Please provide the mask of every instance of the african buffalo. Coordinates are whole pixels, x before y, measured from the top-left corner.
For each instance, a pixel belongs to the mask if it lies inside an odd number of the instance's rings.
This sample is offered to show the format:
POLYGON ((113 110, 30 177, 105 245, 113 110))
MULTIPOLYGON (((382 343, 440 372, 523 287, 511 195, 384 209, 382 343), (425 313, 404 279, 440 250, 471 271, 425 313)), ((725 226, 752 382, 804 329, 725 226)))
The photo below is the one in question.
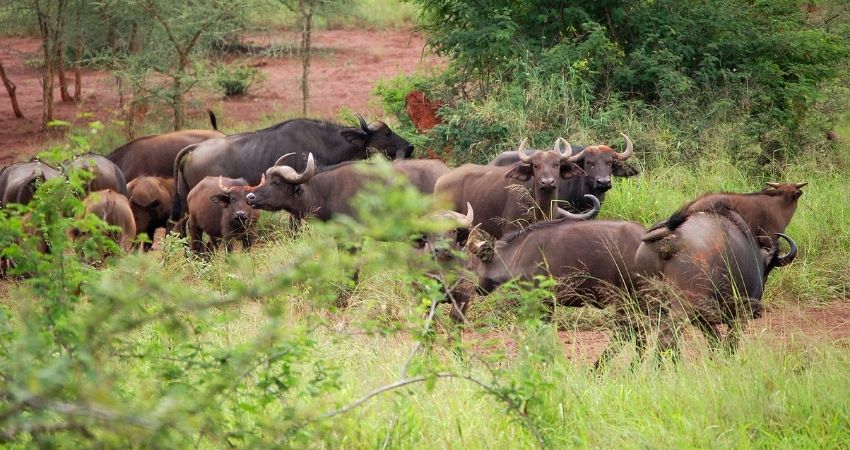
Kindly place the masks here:
POLYGON ((771 269, 789 264, 795 257, 797 248, 793 241, 784 234, 776 233, 776 237, 785 239, 792 247, 787 254, 780 256, 777 242, 766 249, 761 246, 752 232, 752 226, 737 210, 727 206, 714 207, 711 212, 679 212, 667 234, 645 236, 635 255, 635 264, 640 268, 641 276, 657 281, 648 285, 646 292, 660 292, 667 318, 661 321, 659 350, 674 350, 674 355, 678 354, 678 332, 674 329, 677 324, 695 323, 715 347, 721 342, 717 325, 724 324, 729 328, 724 344, 728 350, 735 350, 741 323, 752 317, 759 317, 766 279, 771 269))
POLYGON ((467 213, 463 214, 453 211, 440 211, 428 216, 430 222, 449 222, 449 227, 443 231, 425 234, 414 239, 414 247, 430 257, 433 261, 433 270, 427 271, 426 276, 433 279, 439 284, 444 296, 444 302, 451 304, 451 318, 458 322, 465 322, 465 314, 474 291, 474 284, 464 268, 463 261, 457 257, 465 247, 474 219, 474 209, 467 203, 467 213))
POLYGON ((114 163, 105 157, 95 154, 90 153, 77 156, 65 165, 66 169, 81 169, 86 171, 90 171, 93 175, 92 179, 88 181, 85 187, 85 192, 89 192, 100 191, 109 189, 128 197, 127 182, 121 169, 114 163))
MULTIPOLYGON (((366 164, 349 162, 336 165, 318 173, 312 153, 308 155, 307 167, 300 174, 292 167, 283 164, 290 154, 282 157, 262 175, 261 183, 247 197, 248 203, 255 208, 273 211, 285 210, 298 219, 314 216, 323 221, 329 220, 336 214, 355 216, 354 207, 348 203, 360 190, 364 182, 370 179, 370 175, 362 173, 366 164)), ((398 172, 410 178, 422 167, 421 161, 415 160, 394 161, 393 168, 398 172)), ((416 187, 428 194, 433 185, 426 182, 416 187)))
POLYGON ((442 161, 434 159, 406 159, 402 160, 394 161, 393 165, 396 170, 404 174, 408 181, 424 194, 433 194, 436 182, 438 178, 446 173, 450 170, 446 164, 442 161))
MULTIPOLYGON (((616 338, 610 347, 604 351, 596 365, 604 363, 617 351, 626 337, 632 335, 637 338, 638 352, 642 352, 644 343, 642 331, 636 326, 634 305, 638 292, 638 270, 633 257, 646 230, 641 224, 625 221, 577 221, 563 218, 557 220, 538 222, 522 230, 515 231, 496 241, 481 238, 479 233, 473 231, 468 243, 470 254, 469 266, 476 276, 479 292, 487 294, 511 279, 530 281, 539 275, 550 275, 557 279, 556 297, 558 304, 571 307, 591 306, 599 308, 615 306, 617 321, 613 330, 616 338)), ((599 202, 594 202, 593 213, 598 212, 599 202)))
POLYGON ((770 248, 776 242, 774 236, 784 231, 796 211, 798 200, 803 194, 802 189, 807 183, 772 183, 767 183, 768 187, 759 192, 749 193, 731 193, 727 192, 706 194, 682 207, 668 219, 660 222, 649 228, 647 235, 648 240, 659 239, 669 234, 680 225, 690 214, 698 212, 711 212, 716 209, 731 209, 741 216, 748 225, 752 234, 762 247, 770 248))
POLYGON ((149 241, 144 243, 144 250, 149 250, 152 246, 156 228, 166 228, 171 214, 171 203, 173 199, 174 191, 173 178, 142 176, 136 178, 128 183, 129 200, 138 232, 142 232, 147 234, 149 241))
POLYGON ((290 152, 296 153, 291 165, 297 170, 305 170, 308 150, 314 152, 314 163, 321 168, 346 161, 364 159, 373 151, 398 159, 408 157, 412 154, 413 146, 396 134, 384 122, 375 122, 368 126, 362 116, 358 115, 359 127, 347 127, 337 124, 309 119, 293 119, 258 131, 236 134, 190 146, 181 151, 175 160, 173 171, 177 188, 172 219, 177 220, 183 215, 183 207, 188 191, 204 177, 222 175, 234 178, 243 178, 255 186, 260 180, 260 176, 282 156, 290 152))
POLYGON ((182 149, 190 145, 197 144, 208 139, 224 137, 225 135, 217 130, 215 117, 210 111, 210 119, 214 130, 185 130, 137 138, 112 151, 107 158, 120 167, 128 182, 140 176, 174 177, 174 162, 177 155, 182 149))
MULTIPOLYGON (((83 201, 85 208, 85 214, 95 215, 108 224, 121 228, 120 234, 116 234, 109 236, 125 251, 130 251, 133 241, 136 236, 136 227, 132 212, 127 197, 110 189, 90 192, 83 201)), ((78 239, 81 235, 79 231, 74 231, 72 236, 78 239)))
MULTIPOLYGON (((612 176, 629 177, 639 174, 638 169, 624 161, 633 155, 633 144, 627 135, 622 134, 626 142, 626 150, 622 153, 615 152, 611 147, 604 145, 596 145, 584 147, 572 147, 572 156, 565 161, 575 163, 584 171, 584 175, 576 176, 561 182, 558 189, 557 199, 569 203, 564 208, 575 212, 585 210, 593 206, 584 199, 584 195, 590 194, 597 198, 600 202, 604 201, 605 194, 612 186, 612 176)), ((488 164, 495 166, 510 166, 520 161, 519 151, 508 151, 499 155, 488 164)))
POLYGON ((34 195, 38 184, 42 183, 49 179, 61 176, 60 171, 42 162, 37 160, 29 162, 17 163, 3 168, 0 173, 0 208, 12 203, 24 204, 29 203, 34 195))
MULTIPOLYGON (((581 169, 566 160, 571 156, 570 144, 559 137, 552 151, 534 151, 529 155, 525 153, 527 141, 523 140, 518 153, 520 161, 510 166, 498 166, 466 164, 450 171, 438 179, 434 192, 435 196, 448 202, 453 209, 460 210, 467 203, 471 203, 476 212, 475 217, 476 224, 481 223, 484 231, 497 238, 510 231, 533 222, 551 217, 550 211, 554 206, 559 185, 581 173, 581 169)), ((567 213, 558 208, 559 213, 567 213)))
POLYGON ((246 194, 252 189, 244 179, 234 179, 218 176, 216 177, 206 177, 191 190, 188 196, 189 217, 188 222, 190 241, 190 249, 196 253, 203 253, 202 233, 206 233, 210 239, 210 244, 206 248, 215 249, 223 239, 227 251, 231 251, 234 239, 241 239, 244 251, 252 246, 254 227, 259 217, 259 211, 246 204, 246 194))

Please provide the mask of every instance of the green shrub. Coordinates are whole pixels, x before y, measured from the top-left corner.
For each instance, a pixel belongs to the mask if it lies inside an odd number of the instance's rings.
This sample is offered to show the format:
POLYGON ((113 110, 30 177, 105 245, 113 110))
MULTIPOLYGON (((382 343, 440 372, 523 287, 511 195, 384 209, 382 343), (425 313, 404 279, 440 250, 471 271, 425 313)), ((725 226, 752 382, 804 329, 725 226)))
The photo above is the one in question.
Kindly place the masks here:
POLYGON ((226 96, 239 96, 247 94, 248 89, 255 83, 262 80, 262 75, 259 69, 249 66, 238 65, 234 66, 223 66, 219 67, 215 74, 215 82, 226 96))

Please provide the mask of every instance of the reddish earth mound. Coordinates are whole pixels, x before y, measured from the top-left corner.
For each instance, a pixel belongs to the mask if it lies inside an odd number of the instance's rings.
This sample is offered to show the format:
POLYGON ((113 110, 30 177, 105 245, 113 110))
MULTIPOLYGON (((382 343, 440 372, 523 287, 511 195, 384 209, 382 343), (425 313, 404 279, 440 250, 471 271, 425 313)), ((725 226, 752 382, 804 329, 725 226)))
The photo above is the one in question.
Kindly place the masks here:
MULTIPOLYGON (((370 92, 376 80, 414 72, 418 69, 439 66, 439 59, 424 55, 424 40, 412 31, 332 30, 316 32, 313 41, 316 56, 312 58, 310 77, 310 115, 325 118, 335 118, 339 109, 345 107, 365 115, 378 116, 384 114, 379 107, 370 103, 370 92)), ((18 99, 25 119, 14 118, 6 91, 0 88, 0 163, 4 164, 31 156, 42 148, 51 136, 39 130, 41 118, 41 80, 38 72, 26 63, 38 57, 40 41, 33 38, 4 38, 0 50, 0 58, 10 78, 17 86, 18 99)), ((298 115, 301 111, 301 60, 296 54, 279 57, 246 57, 243 62, 259 68, 265 80, 259 85, 251 88, 249 95, 233 98, 212 97, 196 94, 194 101, 196 109, 189 114, 201 117, 209 106, 219 111, 219 124, 226 126, 239 122, 251 123, 271 113, 287 113, 298 115)), ((85 70, 82 76, 82 100, 79 104, 56 101, 56 119, 82 124, 92 120, 108 121, 121 118, 115 79, 108 72, 85 70)), ((243 45, 265 46, 275 42, 297 43, 298 35, 294 33, 273 32, 244 39, 243 45)), ((152 111, 148 115, 170 117, 169 111, 152 111)), ((54 97, 59 99, 58 80, 54 97)))

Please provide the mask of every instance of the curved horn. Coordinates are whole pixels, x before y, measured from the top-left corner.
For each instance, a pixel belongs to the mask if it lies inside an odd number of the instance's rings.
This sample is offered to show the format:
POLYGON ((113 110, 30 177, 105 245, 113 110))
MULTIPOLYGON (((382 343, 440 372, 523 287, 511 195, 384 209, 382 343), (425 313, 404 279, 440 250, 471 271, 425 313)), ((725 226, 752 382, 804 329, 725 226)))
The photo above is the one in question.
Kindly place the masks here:
POLYGON ((795 188, 800 189, 808 184, 808 182, 804 182, 802 183, 796 183, 794 184, 795 188))
POLYGON ((246 188, 247 193, 248 192, 253 192, 256 190, 265 183, 266 178, 265 173, 261 173, 261 179, 258 185, 254 186, 250 186, 246 188))
POLYGON ((309 153, 306 167, 304 171, 300 174, 292 173, 288 173, 284 176, 287 181, 294 184, 300 184, 308 182, 316 173, 316 169, 314 159, 312 153, 309 153))
POLYGON ((219 177, 219 182, 218 184, 221 191, 225 193, 230 193, 234 188, 233 186, 229 187, 225 187, 223 183, 223 177, 221 174, 219 177))
POLYGON ((528 139, 524 138, 521 142, 519 147, 517 151, 520 161, 524 163, 530 163, 530 156, 525 153, 527 147, 527 143, 528 139))
POLYGON ((796 244, 793 239, 786 235, 782 233, 776 233, 775 235, 779 238, 784 239, 789 245, 789 251, 785 255, 776 257, 776 267, 781 267, 789 264, 795 259, 798 249, 796 244))
POLYGON ((467 213, 463 220, 460 222, 460 226, 464 228, 468 228, 472 226, 474 218, 474 214, 472 206, 468 201, 467 203, 467 213))
POLYGON ((566 158, 566 162, 572 163, 576 163, 580 161, 584 158, 585 153, 589 147, 585 147, 584 149, 577 154, 566 158))
POLYGON ((632 156, 633 152, 633 143, 629 137, 625 133, 621 133, 621 135, 624 139, 626 143, 626 148, 624 152, 620 153, 614 152, 613 158, 622 161, 626 160, 632 156))
POLYGON ((777 188, 777 189, 781 187, 782 183, 774 182, 766 182, 766 185, 773 188, 777 188))
POLYGON ((363 116, 358 113, 353 114, 355 115, 358 120, 360 128, 364 131, 364 132, 369 133, 368 125, 366 121, 363 116))
POLYGON ((567 161, 572 155, 572 148, 569 142, 562 137, 558 137, 552 149, 558 152, 561 158, 562 162, 567 161), (564 147, 565 151, 561 152, 561 148, 564 147))
POLYGON ((558 214, 561 218, 565 218, 573 220, 589 220, 593 218, 597 215, 599 211, 601 206, 599 200, 594 196, 590 194, 585 194, 584 197, 589 200, 593 203, 593 207, 589 210, 583 213, 577 214, 571 213, 559 207, 557 208, 558 214))
POLYGON ((273 166, 277 166, 282 165, 282 162, 287 158, 296 154, 293 152, 291 152, 284 155, 277 159, 273 166))

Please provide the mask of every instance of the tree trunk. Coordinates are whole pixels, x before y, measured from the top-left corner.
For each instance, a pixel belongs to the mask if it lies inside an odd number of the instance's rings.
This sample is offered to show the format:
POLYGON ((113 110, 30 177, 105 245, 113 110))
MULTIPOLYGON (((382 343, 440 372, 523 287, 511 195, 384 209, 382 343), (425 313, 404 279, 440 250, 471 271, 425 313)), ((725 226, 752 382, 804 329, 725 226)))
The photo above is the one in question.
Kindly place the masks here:
POLYGON ((171 102, 174 114, 174 130, 178 131, 183 128, 184 118, 182 77, 184 67, 183 62, 183 58, 181 58, 180 67, 174 76, 172 85, 173 93, 171 98, 171 102))
POLYGON ((82 6, 78 5, 76 13, 76 27, 77 31, 76 42, 74 72, 74 94, 73 99, 78 103, 81 99, 81 65, 83 54, 83 41, 81 23, 81 14, 82 6))
POLYGON ((309 77, 311 46, 312 20, 313 12, 315 4, 315 0, 299 0, 299 7, 301 11, 303 22, 301 45, 302 67, 302 77, 301 81, 302 95, 302 114, 306 117, 308 113, 309 95, 309 77))
POLYGON ((10 98, 11 105, 16 118, 22 118, 24 117, 21 111, 17 100, 16 93, 16 87, 14 83, 8 78, 1 61, 0 64, 0 75, 10 98))
POLYGON ((57 43, 56 54, 56 70, 58 74, 60 91, 60 95, 63 102, 71 102, 74 100, 69 93, 68 88, 67 81, 64 68, 65 68, 65 64, 64 45, 61 43, 57 43))
POLYGON ((42 87, 42 102, 43 104, 41 129, 47 131, 48 125, 54 118, 53 99, 54 70, 53 66, 54 60, 54 53, 53 49, 50 28, 48 22, 48 18, 42 14, 38 14, 39 27, 42 38, 42 46, 44 61, 42 87))

